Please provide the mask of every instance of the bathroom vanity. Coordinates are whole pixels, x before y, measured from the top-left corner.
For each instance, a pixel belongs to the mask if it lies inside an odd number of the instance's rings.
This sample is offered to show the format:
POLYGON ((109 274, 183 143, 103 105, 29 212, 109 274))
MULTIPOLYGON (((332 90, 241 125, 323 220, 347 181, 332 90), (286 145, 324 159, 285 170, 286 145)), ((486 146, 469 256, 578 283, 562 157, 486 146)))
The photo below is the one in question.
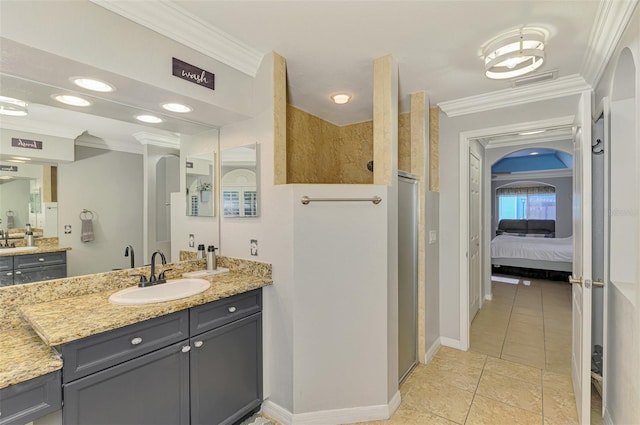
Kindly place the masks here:
POLYGON ((10 249, 4 250, 0 249, 0 286, 6 286, 63 278, 67 276, 67 265, 66 252, 70 248, 55 247, 47 246, 45 247, 37 247, 32 250, 15 252, 10 249))
POLYGON ((107 301, 114 289, 33 304, 23 304, 18 308, 26 326, 0 332, 0 342, 11 347, 0 361, 0 425, 21 424, 62 408, 62 424, 150 424, 157 423, 194 424, 231 424, 259 408, 262 402, 262 287, 272 284, 270 265, 266 274, 241 272, 231 264, 229 273, 209 278, 212 286, 202 293, 190 297, 167 302, 131 306, 115 305, 107 301))

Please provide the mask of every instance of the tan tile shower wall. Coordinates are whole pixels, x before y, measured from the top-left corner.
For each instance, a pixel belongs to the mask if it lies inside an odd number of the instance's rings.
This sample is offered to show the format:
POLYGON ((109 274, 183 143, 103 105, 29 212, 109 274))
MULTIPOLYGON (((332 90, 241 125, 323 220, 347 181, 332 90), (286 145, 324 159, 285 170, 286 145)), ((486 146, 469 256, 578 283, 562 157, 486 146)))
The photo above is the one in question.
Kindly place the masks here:
POLYGON ((429 109, 429 127, 430 131, 429 142, 429 190, 433 192, 439 192, 439 114, 440 110, 437 106, 429 109))
POLYGON ((411 148, 411 114, 409 113, 398 114, 398 169, 404 171, 412 173, 411 162, 412 153, 411 148))
POLYGON ((287 124, 286 109, 286 60, 281 56, 274 53, 273 76, 274 104, 273 108, 274 130, 274 184, 287 184, 287 149, 286 128, 287 124))
POLYGON ((372 121, 363 122, 340 127, 292 106, 287 105, 287 155, 288 183, 369 184, 373 181, 372 173, 367 170, 367 164, 373 157, 373 125, 372 121))

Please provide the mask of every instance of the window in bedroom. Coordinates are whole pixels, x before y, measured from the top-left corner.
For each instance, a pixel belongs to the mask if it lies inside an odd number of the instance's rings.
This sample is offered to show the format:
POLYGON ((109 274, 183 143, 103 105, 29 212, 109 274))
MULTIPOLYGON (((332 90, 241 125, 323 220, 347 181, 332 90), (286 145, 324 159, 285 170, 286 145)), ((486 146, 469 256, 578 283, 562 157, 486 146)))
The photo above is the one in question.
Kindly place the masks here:
POLYGON ((556 220, 556 195, 554 186, 546 185, 540 185, 538 186, 504 186, 497 189, 496 193, 498 209, 498 220, 505 219, 543 219, 556 220))

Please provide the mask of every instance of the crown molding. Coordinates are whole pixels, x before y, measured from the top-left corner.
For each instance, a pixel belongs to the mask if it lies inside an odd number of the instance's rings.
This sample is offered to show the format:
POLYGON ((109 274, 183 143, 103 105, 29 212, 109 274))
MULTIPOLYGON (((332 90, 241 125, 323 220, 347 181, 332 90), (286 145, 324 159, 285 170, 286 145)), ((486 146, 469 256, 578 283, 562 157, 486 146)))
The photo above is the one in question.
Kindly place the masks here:
POLYGON ((50 136, 64 138, 73 140, 83 133, 85 129, 80 127, 76 127, 65 125, 59 125, 55 123, 35 121, 31 119, 27 122, 22 119, 25 117, 19 117, 3 116, 0 120, 0 128, 3 129, 32 133, 45 136, 50 136))
POLYGON ((578 94, 593 89, 582 76, 576 74, 559 78, 553 81, 517 88, 510 88, 488 93, 442 102, 437 105, 449 117, 453 117, 520 105, 528 103, 553 99, 578 94))
POLYGON ((581 73, 589 84, 594 87, 598 84, 629 22, 638 3, 638 0, 602 0, 599 5, 592 29, 587 49, 587 53, 584 60, 581 73))
POLYGON ((75 141, 75 145, 78 146, 101 149, 106 150, 123 152, 135 154, 143 154, 145 149, 140 145, 133 145, 130 143, 126 143, 108 140, 101 139, 101 142, 78 139, 75 141))
POLYGON ((93 3, 197 51, 217 60, 254 78, 264 54, 223 31, 212 26, 196 16, 191 14, 172 1, 163 0, 150 2, 136 1, 89 0, 93 3))
POLYGON ((163 135, 147 132, 137 132, 131 135, 143 145, 152 145, 164 147, 180 149, 180 138, 176 136, 163 135))
POLYGON ((492 181, 526 180, 532 180, 542 178, 548 178, 571 177, 573 176, 573 169, 560 169, 556 170, 544 170, 536 172, 520 172, 504 173, 492 174, 492 181))

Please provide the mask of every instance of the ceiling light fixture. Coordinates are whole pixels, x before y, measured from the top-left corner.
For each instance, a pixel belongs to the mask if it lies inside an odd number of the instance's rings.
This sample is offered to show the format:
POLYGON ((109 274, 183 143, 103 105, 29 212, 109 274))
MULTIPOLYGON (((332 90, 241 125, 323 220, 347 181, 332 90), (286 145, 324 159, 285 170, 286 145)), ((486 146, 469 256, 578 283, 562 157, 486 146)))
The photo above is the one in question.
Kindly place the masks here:
POLYGON ((485 73, 488 78, 495 79, 509 79, 527 74, 537 69, 543 64, 545 57, 544 50, 545 46, 546 32, 540 28, 526 27, 518 30, 511 31, 500 36, 490 42, 484 50, 485 73))
POLYGON ((536 151, 532 151, 534 152, 530 152, 529 155, 537 155, 540 153, 536 151))
POLYGON ((25 163, 25 161, 23 160, 11 159, 6 160, 7 162, 16 163, 25 163))
POLYGON ((115 90, 113 86, 105 82, 98 80, 90 78, 82 77, 74 77, 70 80, 78 86, 84 88, 88 90, 99 92, 111 92, 115 90))
POLYGON ((82 107, 86 107, 91 105, 91 102, 83 98, 77 96, 69 95, 54 95, 53 98, 57 101, 68 105, 82 107))
POLYGON ((192 111, 193 109, 190 107, 186 105, 178 103, 165 103, 161 105, 164 109, 172 112, 181 113, 187 113, 192 111))
POLYGON ((139 115, 135 117, 138 120, 146 123, 150 123, 155 124, 163 122, 161 118, 151 115, 139 115))
POLYGON ((31 160, 31 158, 15 156, 13 158, 14 160, 29 161, 31 160))
POLYGON ((335 104, 345 104, 349 102, 351 98, 351 96, 350 95, 341 93, 342 94, 336 94, 331 96, 331 98, 335 104))
POLYGON ((19 99, 4 96, 0 96, 0 115, 19 116, 26 116, 28 112, 27 111, 27 103, 19 99))

